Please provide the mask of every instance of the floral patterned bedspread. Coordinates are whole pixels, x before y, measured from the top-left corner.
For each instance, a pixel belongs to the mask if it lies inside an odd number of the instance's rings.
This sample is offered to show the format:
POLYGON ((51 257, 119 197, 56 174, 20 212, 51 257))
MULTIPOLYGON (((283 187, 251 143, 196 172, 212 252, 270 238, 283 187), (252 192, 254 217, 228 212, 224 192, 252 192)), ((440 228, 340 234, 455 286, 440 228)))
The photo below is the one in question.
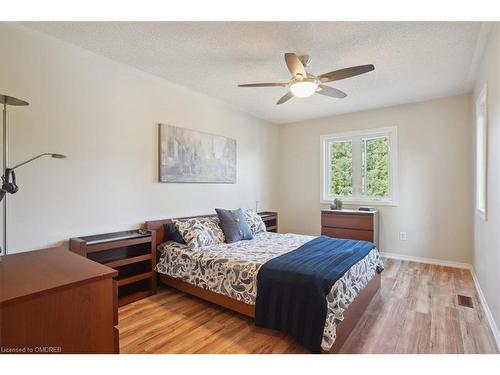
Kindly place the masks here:
MULTIPOLYGON (((316 237, 294 234, 283 234, 268 232, 256 234, 252 240, 246 240, 228 244, 220 244, 192 250, 188 246, 170 241, 161 244, 158 248, 160 254, 159 261, 156 267, 157 272, 168 275, 210 291, 222 294, 248 304, 255 304, 257 289, 257 274, 261 266, 269 260, 287 252, 293 250, 316 237)), ((335 341, 336 335, 336 324, 343 319, 343 313, 354 299, 383 265, 378 250, 374 248, 367 256, 357 263, 336 282, 327 296, 328 308, 322 343, 322 349, 329 350, 335 341)))

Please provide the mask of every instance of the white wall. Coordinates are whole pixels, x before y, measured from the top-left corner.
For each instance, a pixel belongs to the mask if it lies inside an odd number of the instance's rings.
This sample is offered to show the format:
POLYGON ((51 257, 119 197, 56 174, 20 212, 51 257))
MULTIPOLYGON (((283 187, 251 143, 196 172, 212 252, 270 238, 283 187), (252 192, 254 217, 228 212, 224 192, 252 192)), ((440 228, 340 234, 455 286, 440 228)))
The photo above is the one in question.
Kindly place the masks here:
POLYGON ((215 100, 41 34, 12 25, 0 23, 0 93, 19 97, 30 102, 30 107, 10 107, 10 165, 42 152, 54 152, 68 154, 68 160, 45 159, 39 160, 18 170, 17 177, 20 190, 15 196, 9 196, 8 242, 9 253, 57 244, 73 236, 135 228, 146 220, 212 212, 215 207, 255 207, 255 200, 261 201, 261 208, 273 208, 272 179, 276 166, 277 126, 256 119, 215 100), (165 123, 231 137, 237 139, 237 184, 163 184, 158 182, 158 123, 165 123))
POLYGON ((320 210, 328 207, 320 204, 320 135, 356 130, 393 126, 398 127, 399 167, 399 207, 380 207, 380 247, 382 251, 414 256, 470 263, 472 258, 473 236, 472 205, 473 187, 473 148, 470 95, 463 95, 419 103, 409 104, 290 124, 282 125, 279 132, 281 173, 278 188, 281 230, 309 234, 320 234, 320 210), (399 241, 399 231, 407 231, 408 241, 399 241))
POLYGON ((473 95, 471 101, 474 106, 477 98, 485 82, 487 82, 488 131, 487 186, 487 221, 474 214, 475 230, 474 256, 473 263, 478 280, 487 302, 498 327, 500 327, 500 180, 500 97, 500 27, 497 23, 492 31, 479 68, 473 95))

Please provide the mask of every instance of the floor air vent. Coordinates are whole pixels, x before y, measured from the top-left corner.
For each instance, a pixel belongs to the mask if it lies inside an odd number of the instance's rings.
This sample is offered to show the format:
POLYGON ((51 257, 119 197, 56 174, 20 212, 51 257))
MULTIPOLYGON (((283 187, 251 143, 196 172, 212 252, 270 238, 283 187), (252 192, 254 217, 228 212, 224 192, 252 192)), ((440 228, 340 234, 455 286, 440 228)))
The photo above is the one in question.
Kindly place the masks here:
POLYGON ((473 308, 472 298, 468 296, 458 295, 458 305, 467 307, 472 308, 473 308))

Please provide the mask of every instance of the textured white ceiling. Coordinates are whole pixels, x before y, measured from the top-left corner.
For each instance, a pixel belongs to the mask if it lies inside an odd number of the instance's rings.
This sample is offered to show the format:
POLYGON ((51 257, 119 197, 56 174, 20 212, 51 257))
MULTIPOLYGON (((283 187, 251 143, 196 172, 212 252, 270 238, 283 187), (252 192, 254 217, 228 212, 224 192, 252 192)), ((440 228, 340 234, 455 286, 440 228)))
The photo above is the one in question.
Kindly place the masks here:
POLYGON ((24 25, 192 89, 223 100, 252 115, 273 122, 282 123, 417 101, 469 92, 481 23, 465 22, 63 22, 37 22, 24 25), (286 88, 236 88, 237 83, 270 82, 286 82, 290 77, 283 59, 285 51, 311 55, 312 63, 308 70, 316 74, 355 65, 374 64, 376 71, 330 84, 348 93, 346 99, 334 99, 319 95, 304 99, 295 98, 282 105, 274 104, 285 92, 286 88))

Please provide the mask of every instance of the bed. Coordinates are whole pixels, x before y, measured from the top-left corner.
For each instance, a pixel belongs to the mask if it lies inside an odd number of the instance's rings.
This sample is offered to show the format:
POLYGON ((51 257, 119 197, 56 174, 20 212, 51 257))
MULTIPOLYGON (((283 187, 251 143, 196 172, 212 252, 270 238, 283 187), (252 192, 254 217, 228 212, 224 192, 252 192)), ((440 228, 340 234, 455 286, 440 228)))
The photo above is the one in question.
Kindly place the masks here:
MULTIPOLYGON (((146 222, 146 229, 156 231, 156 243, 159 256, 156 268, 160 282, 167 285, 251 317, 255 318, 255 305, 257 293, 257 275, 263 264, 281 255, 288 253, 313 240, 315 237, 288 233, 286 234, 266 232, 256 234, 252 240, 240 241, 234 243, 209 246, 199 250, 191 249, 187 246, 173 241, 165 236, 163 224, 171 222, 173 219, 146 222)), ((383 266, 378 250, 374 248, 365 257, 355 264, 335 283, 326 297, 327 305, 327 313, 321 343, 321 349, 326 352, 337 352, 347 338, 369 303, 380 287, 380 271, 383 266)))

